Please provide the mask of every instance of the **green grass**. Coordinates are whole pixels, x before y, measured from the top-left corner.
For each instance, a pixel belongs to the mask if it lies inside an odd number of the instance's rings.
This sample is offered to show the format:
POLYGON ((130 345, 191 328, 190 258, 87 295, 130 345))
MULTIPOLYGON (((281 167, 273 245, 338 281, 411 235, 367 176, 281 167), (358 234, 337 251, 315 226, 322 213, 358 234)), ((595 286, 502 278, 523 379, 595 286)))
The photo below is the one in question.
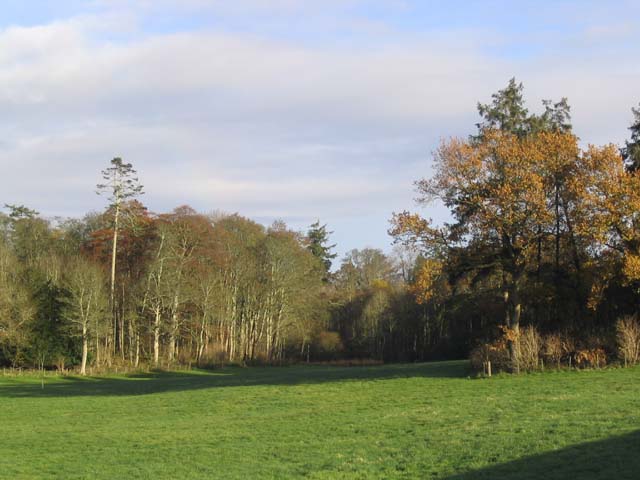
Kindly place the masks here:
POLYGON ((558 372, 479 379, 468 378, 466 362, 364 367, 335 367, 229 368, 213 371, 180 372, 92 378, 64 377, 47 378, 43 389, 38 377, 0 377, 0 478, 161 478, 182 479, 205 478, 243 479, 266 478, 357 478, 536 479, 605 479, 640 478, 640 368, 558 372))

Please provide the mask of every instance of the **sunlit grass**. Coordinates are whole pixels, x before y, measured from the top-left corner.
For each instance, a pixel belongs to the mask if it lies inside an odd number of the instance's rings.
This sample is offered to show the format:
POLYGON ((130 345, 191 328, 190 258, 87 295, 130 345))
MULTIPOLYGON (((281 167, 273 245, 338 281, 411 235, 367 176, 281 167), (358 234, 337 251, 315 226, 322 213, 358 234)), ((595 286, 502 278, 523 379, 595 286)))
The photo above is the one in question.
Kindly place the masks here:
POLYGON ((46 378, 42 389, 40 377, 0 377, 0 478, 449 478, 461 473, 463 478, 559 478, 619 478, 638 478, 640 439, 640 368, 552 372, 515 377, 501 376, 488 379, 468 378, 466 362, 444 362, 432 364, 394 365, 371 367, 333 367, 231 368, 213 371, 179 372, 93 378, 46 378))

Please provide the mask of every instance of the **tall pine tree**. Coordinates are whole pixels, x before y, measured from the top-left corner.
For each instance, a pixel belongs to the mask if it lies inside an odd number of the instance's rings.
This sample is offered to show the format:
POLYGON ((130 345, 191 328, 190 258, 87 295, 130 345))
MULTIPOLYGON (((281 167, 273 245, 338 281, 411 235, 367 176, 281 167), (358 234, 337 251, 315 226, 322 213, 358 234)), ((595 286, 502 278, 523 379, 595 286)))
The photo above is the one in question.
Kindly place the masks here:
POLYGON ((320 224, 319 220, 310 225, 307 235, 307 247, 310 252, 321 261, 328 273, 332 264, 332 260, 338 256, 330 251, 337 246, 334 244, 328 245, 329 237, 333 232, 327 231, 327 226, 320 224))
POLYGON ((640 170, 640 103, 638 108, 632 108, 632 112, 634 116, 633 124, 628 128, 631 132, 631 140, 625 142, 625 147, 620 150, 630 172, 634 172, 640 170))

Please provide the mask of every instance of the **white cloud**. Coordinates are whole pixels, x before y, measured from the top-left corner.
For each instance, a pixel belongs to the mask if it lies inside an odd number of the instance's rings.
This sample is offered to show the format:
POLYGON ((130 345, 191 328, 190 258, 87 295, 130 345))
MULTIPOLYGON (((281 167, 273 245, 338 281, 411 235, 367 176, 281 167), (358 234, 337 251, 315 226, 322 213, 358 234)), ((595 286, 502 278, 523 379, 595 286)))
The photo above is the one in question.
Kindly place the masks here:
MULTIPOLYGON (((357 216, 379 224, 370 236, 361 226, 353 228, 347 249, 363 244, 383 245, 390 211, 412 207, 412 181, 427 172, 429 155, 440 137, 472 132, 477 100, 485 101, 513 75, 524 82, 532 111, 541 98, 569 96, 577 132, 585 141, 623 141, 631 106, 637 103, 638 66, 606 52, 581 52, 580 56, 540 55, 526 64, 487 53, 478 32, 452 35, 409 35, 386 32, 369 45, 314 45, 256 35, 205 30, 180 33, 139 33, 122 42, 103 35, 117 25, 123 32, 134 31, 138 20, 127 8, 128 2, 106 2, 113 11, 102 16, 95 14, 35 27, 13 27, 0 31, 0 125, 0 202, 23 202, 49 214, 79 214, 102 203, 93 193, 100 171, 112 156, 122 156, 137 167, 148 192, 144 199, 153 209, 167 209, 185 202, 205 211, 219 208, 252 216, 292 218, 300 225, 318 218, 339 225, 353 225, 357 216)), ((300 9, 301 1, 279 1, 278 9, 300 9)), ((208 2, 191 1, 190 8, 210 6, 208 2)), ((254 1, 251 8, 267 8, 267 3, 254 1)), ((216 8, 232 8, 225 1, 216 8)), ((485 41, 496 44, 493 34, 485 41)))

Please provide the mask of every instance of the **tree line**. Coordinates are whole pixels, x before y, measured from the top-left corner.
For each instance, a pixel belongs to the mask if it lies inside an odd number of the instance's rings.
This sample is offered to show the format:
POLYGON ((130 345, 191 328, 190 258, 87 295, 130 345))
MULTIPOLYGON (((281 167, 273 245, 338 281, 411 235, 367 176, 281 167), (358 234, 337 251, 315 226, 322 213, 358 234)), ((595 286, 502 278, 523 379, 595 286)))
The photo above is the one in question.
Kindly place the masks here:
POLYGON ((626 322, 621 317, 639 312, 640 300, 640 108, 632 110, 635 119, 631 127, 631 138, 622 149, 612 145, 582 147, 572 129, 569 104, 565 98, 558 102, 544 101, 542 114, 531 114, 524 105, 523 86, 512 79, 506 88, 493 95, 491 103, 477 105, 481 119, 474 136, 444 140, 434 154, 434 174, 415 183, 421 205, 439 203, 450 211, 451 222, 439 226, 420 215, 406 211, 395 215, 391 231, 397 241, 418 246, 424 257, 415 278, 420 301, 431 304, 452 322, 458 310, 464 312, 470 349, 483 339, 486 358, 507 353, 509 370, 519 371, 524 339, 521 327, 527 326, 530 337, 546 332, 551 340, 561 335, 569 362, 581 356, 602 358, 615 352, 615 325, 618 320, 618 337, 626 324, 637 326, 637 320, 626 322))
MULTIPOLYGON (((81 372, 119 367, 269 363, 278 364, 294 361, 318 361, 359 358, 386 361, 419 361, 444 358, 481 357, 516 371, 531 364, 522 354, 538 335, 560 344, 559 350, 578 359, 576 351, 616 355, 615 323, 640 309, 640 109, 634 109, 630 138, 621 149, 613 145, 582 147, 572 128, 568 101, 544 101, 541 114, 530 113, 525 106, 522 86, 513 79, 486 104, 477 105, 481 119, 473 136, 444 140, 434 154, 434 175, 416 182, 420 205, 440 204, 449 210, 451 220, 439 226, 418 214, 405 211, 392 216, 390 232, 396 244, 391 255, 372 247, 350 251, 333 270, 336 257, 327 226, 317 221, 304 232, 293 231, 279 220, 267 228, 238 214, 200 213, 185 205, 166 213, 150 213, 141 201, 144 192, 133 166, 115 157, 104 171, 97 190, 108 198, 106 208, 77 219, 48 219, 24 205, 6 205, 0 216, 0 364, 13 367, 76 368, 81 372)), ((633 340, 634 319, 624 319, 633 340)))
MULTIPOLYGON (((387 255, 375 248, 349 251, 335 272, 330 268, 335 257, 326 226, 316 222, 304 233, 293 231, 279 220, 267 228, 238 214, 202 214, 185 205, 165 214, 151 214, 137 198, 125 198, 119 203, 114 194, 104 212, 87 214, 83 219, 48 220, 25 206, 8 205, 0 216, 0 363, 4 366, 33 368, 76 367, 83 373, 122 367, 267 363, 271 364, 351 358, 384 360, 424 358, 426 351, 421 339, 416 343, 412 335, 423 334, 421 310, 405 287, 416 256, 401 254, 387 255)), ((115 158, 111 167, 134 174, 132 167, 115 158)))

